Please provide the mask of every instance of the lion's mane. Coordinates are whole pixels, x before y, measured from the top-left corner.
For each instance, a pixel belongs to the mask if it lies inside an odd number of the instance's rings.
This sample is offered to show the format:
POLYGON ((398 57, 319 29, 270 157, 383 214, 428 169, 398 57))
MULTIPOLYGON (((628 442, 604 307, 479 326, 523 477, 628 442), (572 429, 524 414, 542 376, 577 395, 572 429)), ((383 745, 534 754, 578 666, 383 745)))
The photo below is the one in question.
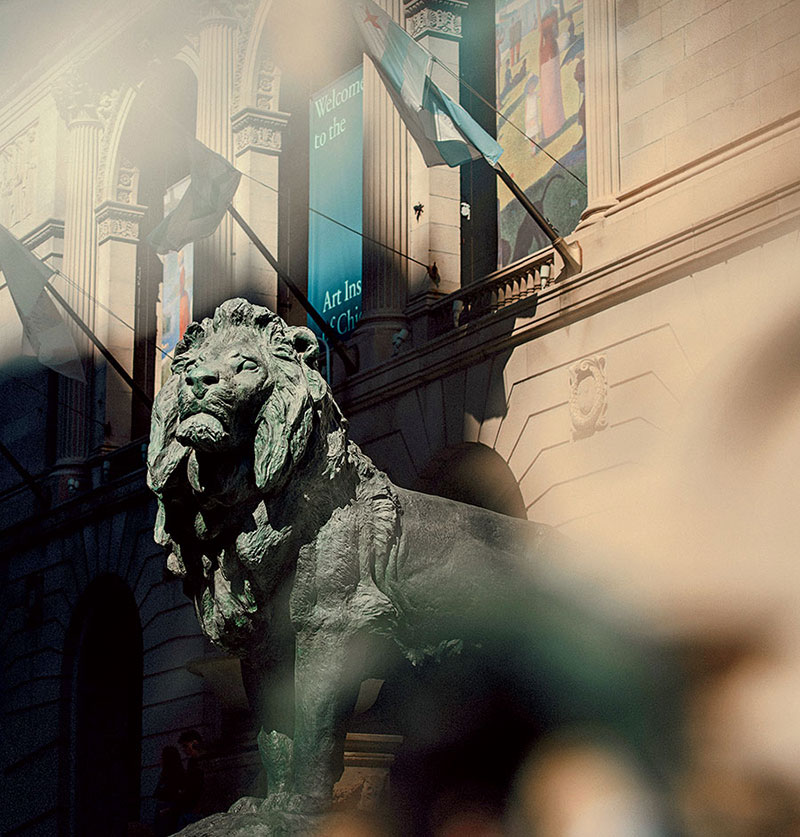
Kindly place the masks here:
MULTIPOLYGON (((391 483, 347 437, 346 423, 318 367, 319 344, 310 329, 290 326, 269 310, 238 298, 223 303, 211 318, 190 325, 175 351, 171 375, 155 398, 148 455, 148 484, 158 499, 155 539, 168 550, 167 569, 184 580, 186 591, 194 598, 201 627, 210 638, 231 650, 242 651, 242 637, 252 632, 254 623, 269 620, 270 596, 288 568, 278 565, 281 544, 291 527, 320 528, 326 515, 357 497, 375 509, 380 538, 388 547, 396 536, 398 502, 391 483), (197 481, 197 452, 175 437, 180 420, 178 392, 185 383, 185 369, 212 340, 233 342, 243 329, 255 337, 268 361, 269 383, 258 412, 248 450, 219 453, 220 467, 228 467, 227 459, 238 457, 242 467, 234 471, 233 486, 226 499, 206 495, 197 481), (222 526, 209 533, 202 532, 202 503, 218 506, 230 503, 222 526), (284 507, 301 510, 296 519, 277 521, 284 507)), ((371 589, 374 585, 372 560, 358 568, 371 589)), ((313 531, 298 533, 304 543, 313 537, 313 531)))

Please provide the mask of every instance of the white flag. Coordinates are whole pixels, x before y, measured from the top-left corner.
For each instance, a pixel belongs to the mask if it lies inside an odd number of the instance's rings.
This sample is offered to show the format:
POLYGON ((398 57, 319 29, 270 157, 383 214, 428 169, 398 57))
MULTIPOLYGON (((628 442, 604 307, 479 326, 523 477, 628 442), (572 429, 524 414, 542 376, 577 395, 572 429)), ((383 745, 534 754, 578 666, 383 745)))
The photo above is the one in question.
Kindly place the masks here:
POLYGON ((59 374, 86 383, 86 379, 76 346, 70 331, 44 287, 54 271, 38 259, 15 237, 0 224, 0 269, 3 273, 26 335, 41 363, 59 374))

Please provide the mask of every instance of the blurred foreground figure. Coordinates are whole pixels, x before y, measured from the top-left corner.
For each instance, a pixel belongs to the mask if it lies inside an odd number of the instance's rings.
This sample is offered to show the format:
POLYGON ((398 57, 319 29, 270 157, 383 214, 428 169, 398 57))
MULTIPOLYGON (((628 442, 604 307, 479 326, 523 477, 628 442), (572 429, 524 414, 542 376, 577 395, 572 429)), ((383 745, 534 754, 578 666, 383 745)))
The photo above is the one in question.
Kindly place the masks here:
POLYGON ((591 740, 576 739, 547 745, 528 762, 520 773, 516 790, 517 803, 512 822, 512 834, 516 837, 533 834, 555 837, 654 837, 665 833, 656 800, 643 782, 639 772, 626 756, 591 740))
MULTIPOLYGON (((445 679, 419 690, 408 734, 424 761, 427 740, 452 735, 470 713, 503 719, 506 748, 492 772, 512 778, 529 734, 535 737, 564 729, 586 729, 614 739, 657 782, 664 769, 669 726, 657 659, 604 614, 559 568, 575 548, 552 529, 461 503, 398 488, 348 439, 346 423, 317 367, 318 343, 309 329, 289 326, 268 310, 236 298, 221 305, 212 319, 190 325, 176 352, 172 376, 158 395, 153 415, 147 479, 159 502, 155 539, 169 550, 168 568, 183 578, 204 632, 218 644, 247 659, 260 682, 252 693, 263 695, 260 747, 269 785, 267 800, 241 800, 230 812, 187 829, 184 834, 235 833, 314 833, 330 806, 332 787, 342 772, 345 729, 364 678, 382 676, 399 658, 427 673, 431 661, 440 662, 445 679), (437 688, 457 704, 438 718, 429 708, 437 688), (494 713, 485 708, 498 696, 494 713)), ((491 815, 474 804, 458 812, 463 802, 443 789, 429 801, 437 812, 409 827, 418 832, 459 833, 457 821, 491 824, 491 815)), ((411 809, 421 800, 421 789, 408 779, 419 771, 399 764, 400 798, 405 774, 411 809)), ((448 765, 426 764, 429 778, 457 767, 455 750, 448 765)), ((465 784, 454 778, 450 791, 464 792, 465 784)))

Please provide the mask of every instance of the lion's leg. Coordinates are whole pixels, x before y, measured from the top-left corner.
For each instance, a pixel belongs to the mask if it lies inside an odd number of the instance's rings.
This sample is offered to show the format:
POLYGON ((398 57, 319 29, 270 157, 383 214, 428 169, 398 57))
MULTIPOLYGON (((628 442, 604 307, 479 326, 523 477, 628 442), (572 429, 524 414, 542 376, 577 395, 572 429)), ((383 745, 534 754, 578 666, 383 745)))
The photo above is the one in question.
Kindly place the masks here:
POLYGON ((296 704, 292 767, 293 806, 300 806, 310 810, 325 810, 330 806, 333 786, 343 772, 343 755, 346 724, 355 704, 363 671, 363 650, 353 636, 327 629, 301 631, 298 635, 295 668, 296 704))

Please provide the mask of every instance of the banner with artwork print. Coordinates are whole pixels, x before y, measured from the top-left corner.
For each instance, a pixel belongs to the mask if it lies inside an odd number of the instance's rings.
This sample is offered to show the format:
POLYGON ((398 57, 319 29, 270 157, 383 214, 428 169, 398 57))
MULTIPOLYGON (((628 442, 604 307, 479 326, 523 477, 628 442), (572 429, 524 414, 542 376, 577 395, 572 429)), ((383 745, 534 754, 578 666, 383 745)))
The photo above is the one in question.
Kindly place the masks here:
MULTIPOLYGON (((189 242, 176 251, 167 252, 163 257, 163 280, 161 292, 160 317, 160 340, 161 378, 162 382, 169 376, 172 354, 192 318, 193 282, 193 256, 194 244, 189 242)), ((168 189, 164 197, 164 212, 166 216, 178 206, 190 183, 190 178, 186 177, 168 189)))
MULTIPOLYGON (((497 138, 504 149, 503 166, 561 234, 566 235, 574 230, 587 203, 586 179, 585 80, 584 47, 584 0, 496 0, 495 14, 497 110, 505 116, 497 118, 497 138)), ((503 266, 548 246, 548 239, 505 186, 498 183, 498 265, 503 266)))

